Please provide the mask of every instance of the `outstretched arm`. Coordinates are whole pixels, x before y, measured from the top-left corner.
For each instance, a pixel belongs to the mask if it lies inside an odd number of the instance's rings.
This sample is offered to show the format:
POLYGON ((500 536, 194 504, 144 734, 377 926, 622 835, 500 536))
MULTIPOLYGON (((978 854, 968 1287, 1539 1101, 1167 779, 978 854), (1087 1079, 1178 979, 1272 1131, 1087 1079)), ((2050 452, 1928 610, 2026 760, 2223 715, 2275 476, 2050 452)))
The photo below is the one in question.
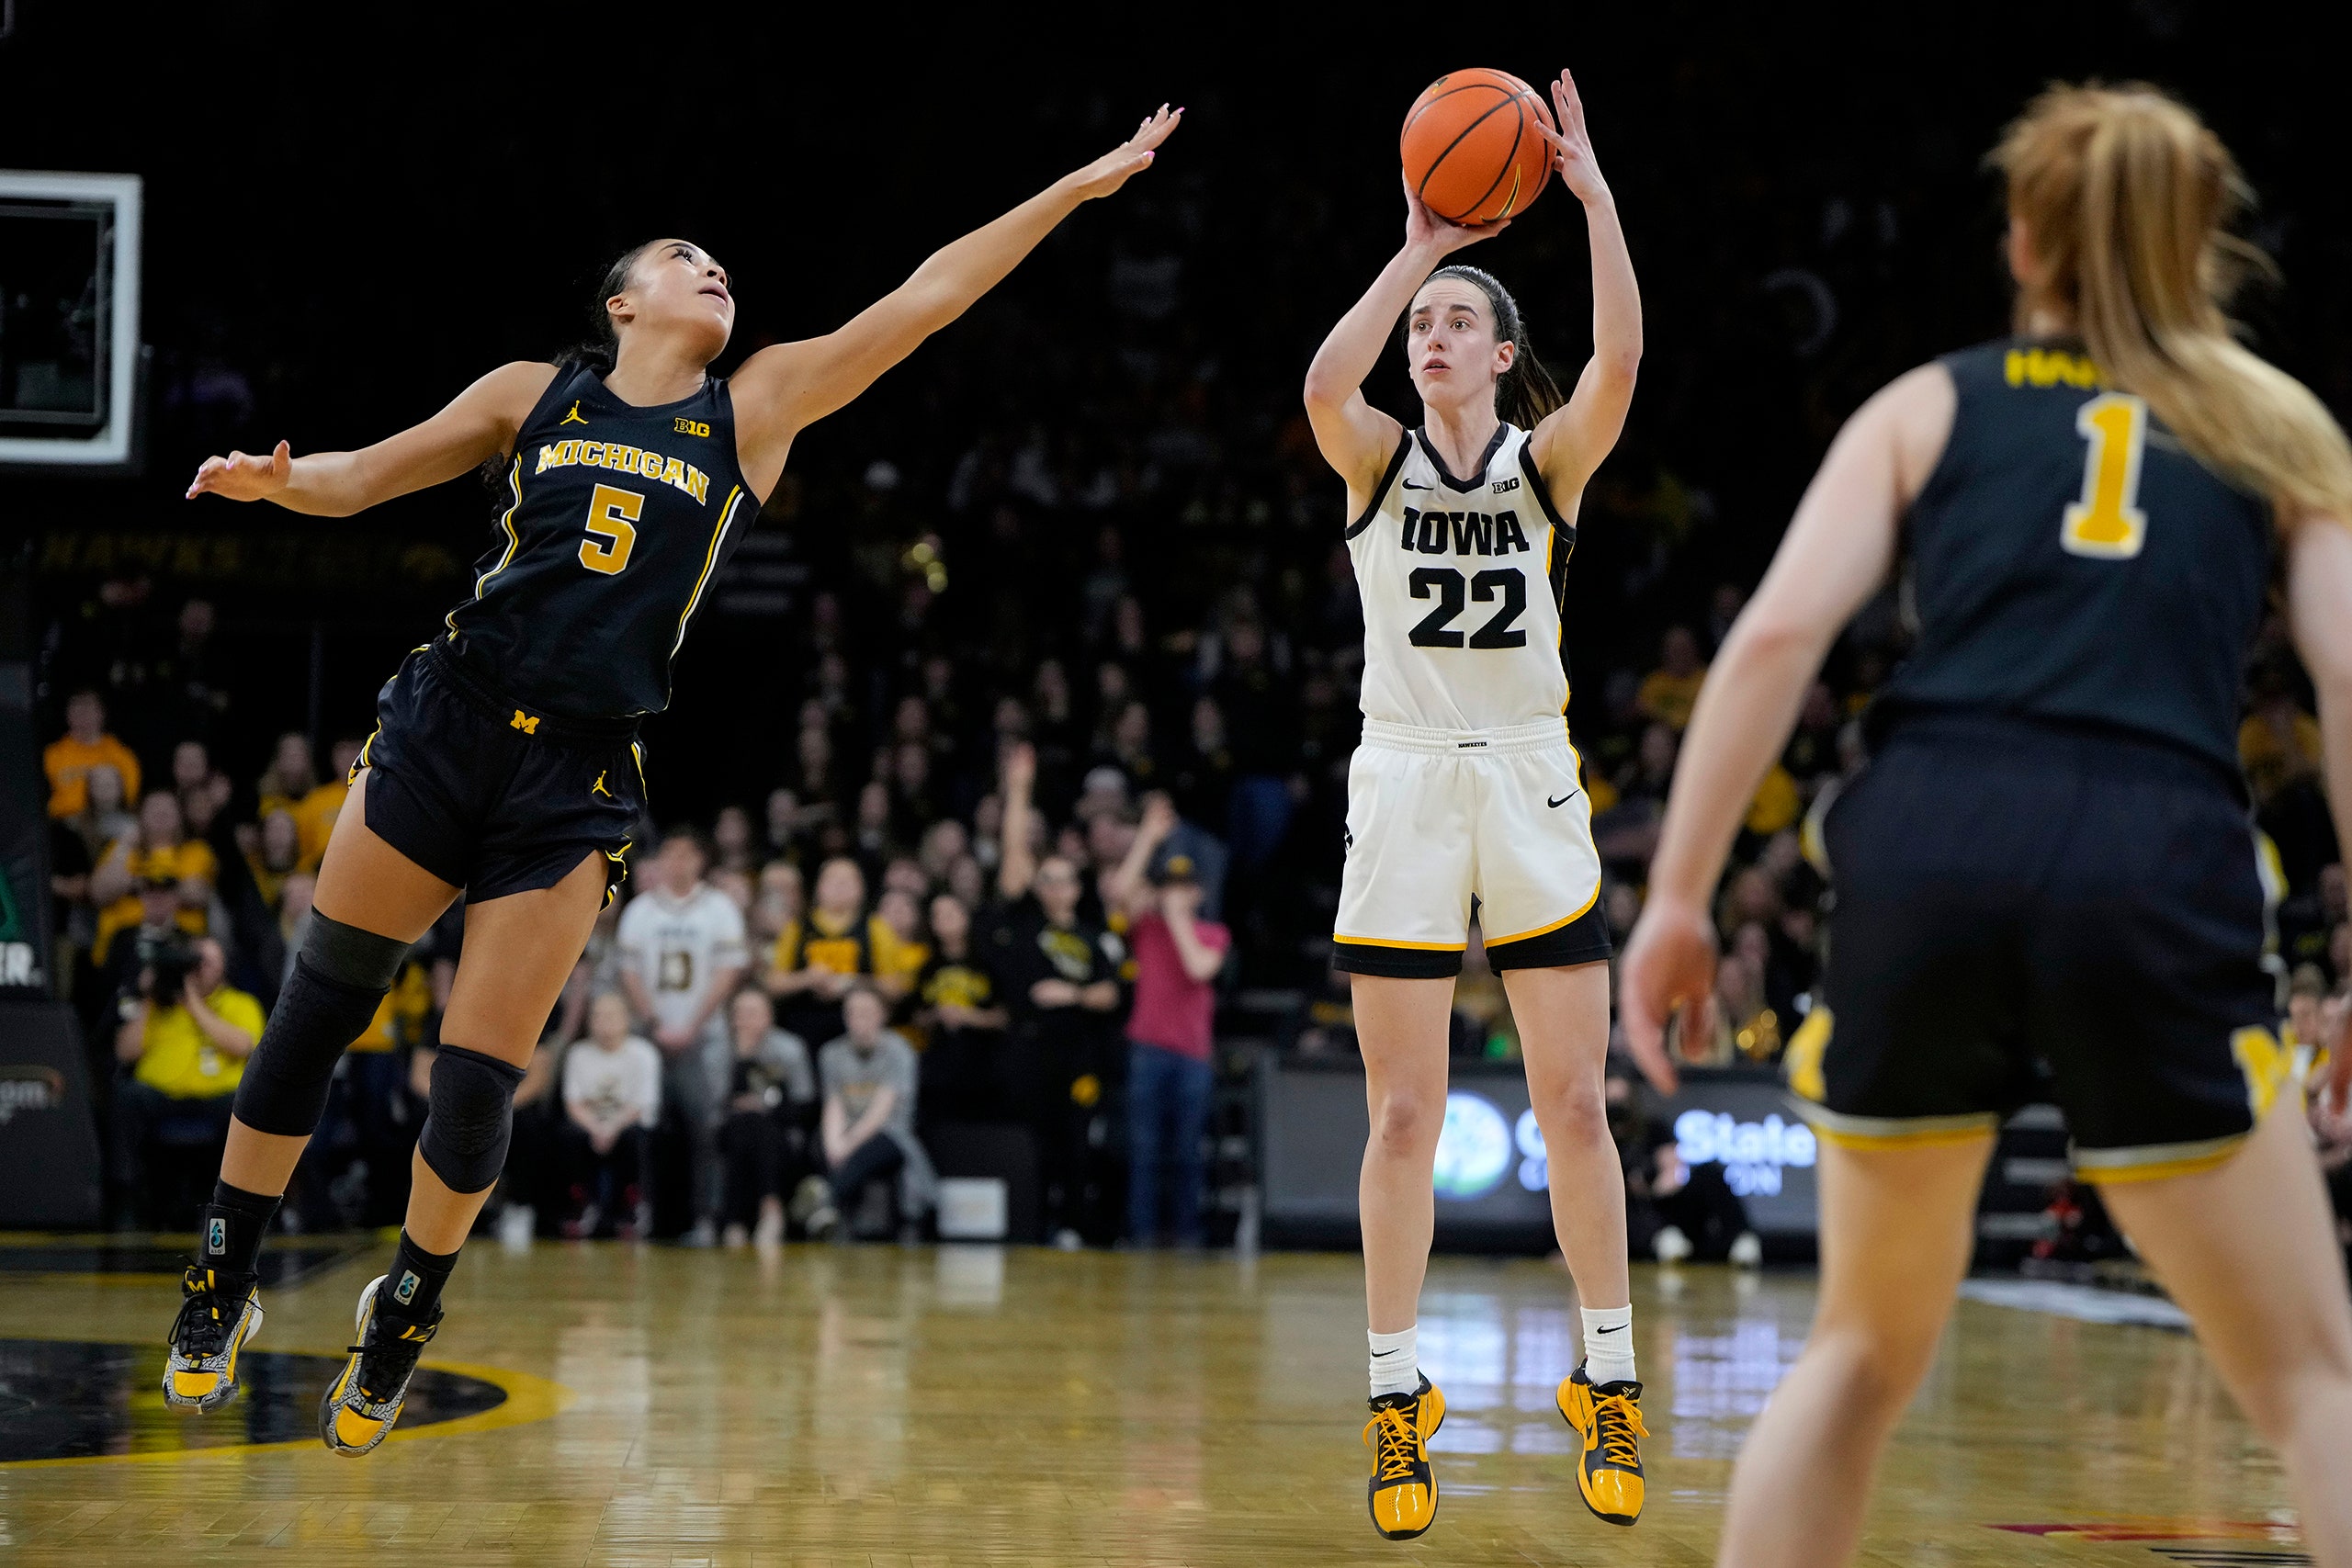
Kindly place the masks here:
POLYGON ((1451 223, 1432 213, 1407 185, 1408 215, 1405 243, 1366 291, 1332 329, 1312 360, 1304 389, 1305 404, 1319 451, 1349 486, 1351 515, 1359 513, 1374 500, 1373 493, 1403 434, 1398 421, 1371 406, 1362 393, 1362 383, 1375 367, 1398 321, 1425 280, 1453 252, 1502 231, 1509 220, 1476 229, 1451 223))
POLYGON ((1948 372, 1931 365, 1905 374, 1873 397, 1842 430, 1804 496, 1765 578, 1717 654, 1686 733, 1650 874, 1645 906, 1627 947, 1621 971, 1621 1014, 1635 1060, 1661 1092, 1671 1092, 1676 1078, 1661 1042, 1666 1020, 1682 1007, 1686 1030, 1700 1026, 1713 988, 1716 947, 1708 905, 1737 828, 1767 769, 1786 741, 1804 692, 1834 638, 1893 570, 1901 513, 1924 483, 1949 435, 1956 398, 1948 372))
POLYGON ((510 450, 523 423, 555 375, 554 366, 542 362, 514 362, 484 375, 435 414, 420 424, 356 452, 328 452, 292 457, 284 440, 268 455, 232 454, 207 458, 186 492, 187 500, 209 492, 238 501, 269 500, 296 512, 315 515, 345 517, 383 501, 446 481, 510 450))
POLYGON ((1532 437, 1532 453, 1555 501, 1565 501, 1580 491, 1619 437, 1629 408, 1643 349, 1643 324, 1639 290, 1611 189, 1598 169, 1586 124, 1584 111, 1570 73, 1565 70, 1551 89, 1561 130, 1544 132, 1555 146, 1560 178, 1585 206, 1591 254, 1594 349, 1567 403, 1541 421, 1532 437))
MULTIPOLYGON (((2326 793, 2340 838, 2352 842, 2352 529, 2343 520, 2312 515, 2296 523, 2287 539, 2287 597, 2293 637, 2315 691, 2323 743, 2326 793)), ((2329 1012, 2329 1060, 2317 1097, 2324 1112, 2335 1119, 2352 1117, 2352 1038, 2346 1037, 2344 1011, 2338 1003, 2329 1012)))
POLYGON ((789 446, 798 431, 846 405, 934 333, 956 319, 1012 270, 1069 214, 1086 200, 1110 196, 1153 162, 1155 151, 1177 127, 1184 111, 1161 106, 1125 142, 983 227, 934 253, 900 286, 831 334, 760 350, 746 360, 730 383, 746 478, 762 491, 779 475, 789 446))

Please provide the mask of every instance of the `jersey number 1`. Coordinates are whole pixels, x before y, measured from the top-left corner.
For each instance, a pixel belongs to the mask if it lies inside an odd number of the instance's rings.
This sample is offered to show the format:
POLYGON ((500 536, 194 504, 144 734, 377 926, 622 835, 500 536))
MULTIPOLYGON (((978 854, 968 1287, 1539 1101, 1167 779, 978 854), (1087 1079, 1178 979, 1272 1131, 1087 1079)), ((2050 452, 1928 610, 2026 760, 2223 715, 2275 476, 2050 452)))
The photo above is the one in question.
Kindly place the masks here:
POLYGON ((2087 442, 2082 498, 2065 507, 2060 542, 2067 553, 2094 558, 2124 559, 2140 555, 2144 542, 2147 518, 2137 503, 2147 423, 2147 406, 2141 398, 2123 392, 2106 392, 2086 402, 2077 412, 2075 427, 2087 442))
POLYGON ((608 575, 621 571, 628 561, 636 536, 635 525, 641 516, 645 497, 641 494, 598 483, 594 489, 585 526, 589 537, 582 542, 579 551, 580 564, 593 571, 608 575))

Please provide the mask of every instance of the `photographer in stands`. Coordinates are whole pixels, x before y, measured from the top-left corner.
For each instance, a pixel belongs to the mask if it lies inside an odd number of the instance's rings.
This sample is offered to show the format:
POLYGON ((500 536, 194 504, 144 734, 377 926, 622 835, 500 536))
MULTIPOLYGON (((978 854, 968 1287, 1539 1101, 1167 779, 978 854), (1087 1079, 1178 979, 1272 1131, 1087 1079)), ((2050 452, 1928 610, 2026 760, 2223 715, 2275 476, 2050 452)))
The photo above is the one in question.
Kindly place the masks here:
POLYGON ((254 996, 225 985, 226 959, 220 942, 207 937, 187 941, 168 924, 157 931, 141 926, 136 937, 141 964, 136 981, 119 998, 116 1058, 131 1068, 129 1080, 118 1084, 114 1099, 115 1165, 119 1212, 134 1214, 145 1208, 144 1173, 149 1146, 166 1122, 200 1125, 212 1142, 225 1138, 235 1089, 265 1023, 264 1009, 254 996))

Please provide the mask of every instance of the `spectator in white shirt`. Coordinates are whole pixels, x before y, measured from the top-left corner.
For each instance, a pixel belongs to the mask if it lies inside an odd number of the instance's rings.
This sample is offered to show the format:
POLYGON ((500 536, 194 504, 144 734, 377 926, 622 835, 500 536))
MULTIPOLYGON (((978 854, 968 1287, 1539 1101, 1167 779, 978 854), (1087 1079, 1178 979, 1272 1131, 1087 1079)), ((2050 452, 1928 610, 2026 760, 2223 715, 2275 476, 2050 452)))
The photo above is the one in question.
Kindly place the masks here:
POLYGON ((661 1117, 663 1069, 662 1054, 648 1041, 630 1032, 630 1008, 620 993, 607 991, 597 995, 590 1006, 590 1033, 566 1055, 562 1074, 563 1142, 577 1215, 564 1226, 566 1235, 591 1236, 599 1233, 607 1216, 625 1212, 620 1233, 632 1238, 645 1235, 650 1216, 650 1140, 661 1117))
POLYGON ((621 980, 632 1010, 662 1054, 664 1094, 686 1125, 690 1139, 695 1222, 685 1244, 708 1247, 716 1240, 724 1175, 717 1144, 731 1064, 723 1009, 745 973, 747 955, 743 918, 736 903, 704 881, 708 854, 692 829, 675 829, 664 838, 649 868, 650 886, 622 911, 617 934, 621 980))

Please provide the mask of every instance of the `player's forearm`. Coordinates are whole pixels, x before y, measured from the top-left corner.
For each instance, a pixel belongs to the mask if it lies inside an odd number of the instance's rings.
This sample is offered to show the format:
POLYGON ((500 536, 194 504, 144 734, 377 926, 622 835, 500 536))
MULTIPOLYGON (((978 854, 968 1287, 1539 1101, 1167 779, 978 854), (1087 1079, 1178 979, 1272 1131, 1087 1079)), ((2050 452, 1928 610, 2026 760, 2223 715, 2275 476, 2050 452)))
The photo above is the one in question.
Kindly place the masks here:
POLYGON ((311 515, 338 517, 352 515, 383 498, 371 492, 362 454, 346 452, 311 453, 290 460, 288 483, 266 498, 286 509, 311 515))
POLYGON ((1593 334, 1595 358, 1609 374, 1630 382, 1637 371, 1645 343, 1639 288, 1612 194, 1605 188, 1585 206, 1590 248, 1594 308, 1593 334))
POLYGON ((1000 282, 1085 199, 1077 190, 1074 176, 1060 180, 997 219, 931 254, 897 291, 912 314, 914 326, 926 336, 953 321, 1000 282))
POLYGON ((1649 881, 1650 897, 1673 897, 1702 907, 1707 903, 1755 791, 1792 729, 1803 694, 1820 661, 1822 643, 1810 630, 1744 618, 1735 626, 1700 694, 1682 748, 1649 881))
POLYGON ((1318 348, 1307 373, 1304 397, 1310 406, 1334 406, 1346 402, 1375 367, 1393 328, 1423 281, 1441 265, 1446 252, 1432 243, 1408 243, 1391 259, 1362 298, 1341 318, 1318 348))

